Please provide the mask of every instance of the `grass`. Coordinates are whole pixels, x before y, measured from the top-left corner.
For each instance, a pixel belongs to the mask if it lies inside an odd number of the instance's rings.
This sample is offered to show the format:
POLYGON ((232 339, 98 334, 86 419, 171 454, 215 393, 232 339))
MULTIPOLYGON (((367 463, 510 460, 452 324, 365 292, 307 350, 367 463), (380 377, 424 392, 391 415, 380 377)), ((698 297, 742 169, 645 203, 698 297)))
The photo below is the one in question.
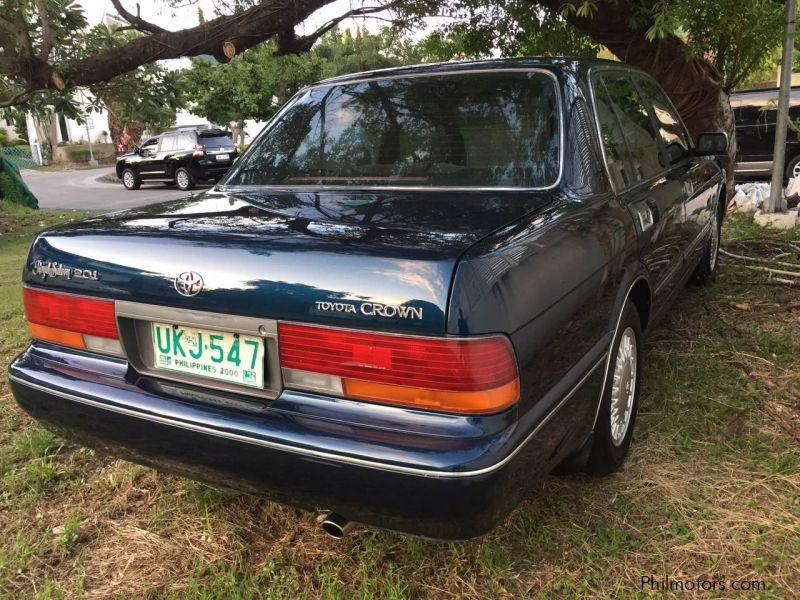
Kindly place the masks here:
MULTIPOLYGON (((60 440, 35 425, 16 406, 3 379, 0 384, 0 597, 17 598, 320 598, 324 599, 664 597, 662 593, 641 584, 642 578, 764 581, 765 590, 741 592, 687 592, 679 597, 790 598, 800 595, 800 351, 800 288, 777 284, 723 257, 722 271, 711 286, 689 286, 647 343, 642 403, 632 453, 623 471, 607 478, 548 477, 502 526, 483 539, 446 545, 363 528, 339 543, 321 536, 311 515, 255 498, 221 491, 103 456, 60 440)), ((4 364, 27 343, 20 303, 19 274, 27 247, 35 230, 73 217, 71 213, 0 212, 0 359, 4 364)), ((744 217, 733 216, 725 227, 724 245, 733 252, 764 256, 784 255, 780 260, 800 263, 800 234, 763 231, 744 217)))

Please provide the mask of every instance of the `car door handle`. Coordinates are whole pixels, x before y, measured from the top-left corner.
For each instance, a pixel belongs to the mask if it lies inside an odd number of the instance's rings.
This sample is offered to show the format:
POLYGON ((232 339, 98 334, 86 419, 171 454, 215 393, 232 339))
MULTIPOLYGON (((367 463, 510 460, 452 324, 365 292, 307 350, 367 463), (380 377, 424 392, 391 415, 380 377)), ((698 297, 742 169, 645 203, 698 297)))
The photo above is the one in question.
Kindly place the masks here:
POLYGON ((653 223, 654 223, 660 220, 661 216, 660 210, 658 205, 656 201, 652 199, 647 199, 646 202, 648 208, 651 214, 653 223))
POLYGON ((643 203, 636 205, 636 212, 639 222, 640 228, 643 233, 649 230, 660 219, 660 214, 657 203, 653 199, 648 199, 643 203))

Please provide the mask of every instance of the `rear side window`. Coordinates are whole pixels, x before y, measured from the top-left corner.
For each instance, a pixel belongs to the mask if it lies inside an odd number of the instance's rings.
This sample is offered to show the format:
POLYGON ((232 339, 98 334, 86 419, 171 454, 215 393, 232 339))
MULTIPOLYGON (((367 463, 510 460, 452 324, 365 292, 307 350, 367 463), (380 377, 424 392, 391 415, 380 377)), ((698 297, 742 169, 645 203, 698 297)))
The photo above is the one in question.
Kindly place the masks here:
POLYGON ((648 99, 653 112, 660 136, 669 159, 670 164, 680 161, 687 156, 689 149, 689 142, 682 124, 666 96, 657 84, 648 77, 636 77, 636 82, 648 99))
POLYGON ((606 90, 611 110, 617 120, 629 154, 633 173, 637 182, 649 179, 664 171, 658 138, 649 115, 640 95, 627 75, 622 73, 609 73, 603 75, 599 80, 606 90))
POLYGON ((193 149, 195 143, 194 140, 194 136, 191 134, 180 134, 177 138, 177 150, 189 150, 193 149))
POLYGON ((164 136, 161 140, 160 151, 172 151, 176 149, 176 136, 172 135, 170 136, 164 136))
POLYGON ((217 149, 221 148, 226 149, 232 149, 234 146, 231 136, 201 136, 203 135, 197 137, 201 146, 210 149, 217 149))

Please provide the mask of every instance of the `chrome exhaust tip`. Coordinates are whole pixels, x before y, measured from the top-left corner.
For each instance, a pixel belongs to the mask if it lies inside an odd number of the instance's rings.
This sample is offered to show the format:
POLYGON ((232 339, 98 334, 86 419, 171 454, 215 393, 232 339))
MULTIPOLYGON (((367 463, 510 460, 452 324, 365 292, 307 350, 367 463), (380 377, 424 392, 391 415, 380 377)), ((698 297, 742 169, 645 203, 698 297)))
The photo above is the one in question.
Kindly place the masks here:
POLYGON ((355 524, 338 514, 334 513, 328 513, 321 521, 321 526, 324 532, 329 536, 335 539, 340 540, 350 531, 352 530, 355 524))

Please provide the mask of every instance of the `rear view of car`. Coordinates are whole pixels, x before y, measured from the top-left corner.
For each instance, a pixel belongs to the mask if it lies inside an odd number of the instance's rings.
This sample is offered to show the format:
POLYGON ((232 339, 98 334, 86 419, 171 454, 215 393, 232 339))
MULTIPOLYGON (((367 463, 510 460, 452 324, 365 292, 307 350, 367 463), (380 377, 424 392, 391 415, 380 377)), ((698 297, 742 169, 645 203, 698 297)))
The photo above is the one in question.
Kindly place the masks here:
MULTIPOLYGON (((330 511, 323 529, 339 537, 355 522, 433 538, 462 539, 483 534, 499 524, 544 475, 560 464, 602 475, 621 468, 632 442, 640 389, 643 335, 693 274, 707 280, 716 267, 725 186, 722 170, 714 157, 728 147, 725 134, 703 134, 696 149, 663 91, 642 73, 612 62, 518 59, 401 68, 324 80, 300 91, 268 126, 221 184, 202 194, 138 210, 99 216, 41 233, 31 247, 23 273, 25 310, 33 342, 9 367, 9 383, 19 404, 36 419, 69 438, 154 467, 305 508, 330 511)), ((163 133, 158 148, 169 148, 191 133, 196 171, 180 166, 188 178, 210 177, 232 158, 230 138, 221 131, 163 133)))
MULTIPOLYGON (((193 158, 197 159, 193 169, 191 173, 195 180, 208 180, 219 181, 227 172, 238 155, 235 145, 229 132, 218 130, 198 130, 196 134, 196 141, 193 151, 193 158)), ((181 183, 176 177, 176 185, 183 190, 181 183)))

